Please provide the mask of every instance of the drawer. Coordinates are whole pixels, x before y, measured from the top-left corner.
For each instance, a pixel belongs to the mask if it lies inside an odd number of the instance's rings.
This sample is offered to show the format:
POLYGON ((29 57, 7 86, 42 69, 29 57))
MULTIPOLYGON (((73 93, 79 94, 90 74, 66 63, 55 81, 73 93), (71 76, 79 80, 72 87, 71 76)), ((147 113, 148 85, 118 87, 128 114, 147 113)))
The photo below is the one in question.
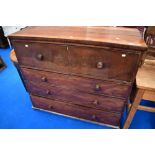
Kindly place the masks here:
POLYGON ((69 46, 68 51, 69 49, 70 55, 70 66, 71 72, 80 75, 86 75, 90 77, 94 77, 100 79, 114 79, 126 81, 132 81, 134 77, 136 71, 140 56, 140 54, 135 52, 129 52, 121 50, 116 50, 108 48, 98 48, 82 46, 69 46))
POLYGON ((33 68, 37 68, 45 70, 55 70, 59 72, 68 72, 68 64, 69 66, 68 58, 68 54, 65 45, 58 45, 50 43, 43 42, 39 42, 21 41, 13 41, 12 43, 14 47, 18 60, 20 64, 21 65, 33 68))
POLYGON ((35 68, 44 70, 76 75, 98 79, 111 79, 125 81, 129 82, 133 81, 137 68, 139 62, 140 54, 135 52, 128 52, 120 50, 116 50, 108 48, 102 48, 82 46, 75 46, 49 43, 47 42, 40 42, 20 41, 13 41, 12 43, 14 47, 20 64, 27 67, 31 68, 35 68))
POLYGON ((67 75, 63 74, 59 74, 55 73, 42 71, 29 69, 23 68, 21 68, 22 73, 25 79, 29 81, 31 81, 39 83, 48 83, 53 86, 59 86, 65 88, 69 88, 73 89, 78 90, 81 92, 91 93, 96 94, 103 94, 109 96, 113 96, 123 98, 127 98, 130 91, 130 85, 127 85, 114 82, 110 81, 106 81, 98 80, 90 78, 84 78, 76 76, 67 75))
POLYGON ((88 120, 97 122, 101 123, 108 124, 115 126, 119 126, 119 122, 120 120, 121 114, 112 113, 103 111, 90 108, 80 106, 63 102, 59 101, 51 100, 44 98, 39 97, 32 95, 31 96, 32 102, 34 107, 41 109, 42 109, 59 113, 75 117, 88 120))
POLYGON ((26 83, 27 88, 31 94, 33 94, 39 96, 45 97, 50 99, 59 100, 67 102, 74 104, 90 107, 94 108, 99 109, 121 113, 123 110, 125 104, 125 100, 120 99, 116 98, 109 97, 97 95, 90 94, 86 93, 82 93, 77 90, 74 90, 68 87, 68 88, 57 87, 51 86, 48 84, 41 84, 33 82, 25 81, 26 83))

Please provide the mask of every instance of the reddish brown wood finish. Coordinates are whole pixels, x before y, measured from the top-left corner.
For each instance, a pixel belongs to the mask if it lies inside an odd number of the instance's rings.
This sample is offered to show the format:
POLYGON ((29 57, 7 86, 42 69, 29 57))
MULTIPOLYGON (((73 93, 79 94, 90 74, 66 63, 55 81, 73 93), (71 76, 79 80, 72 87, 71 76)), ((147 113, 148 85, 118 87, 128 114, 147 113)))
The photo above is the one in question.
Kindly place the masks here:
POLYGON ((88 78, 84 78, 76 76, 68 75, 53 73, 42 71, 29 69, 25 68, 21 68, 22 73, 25 79, 29 81, 35 82, 39 84, 42 83, 48 83, 48 85, 50 85, 65 88, 69 88, 73 89, 78 90, 81 92, 91 93, 96 94, 102 94, 104 95, 118 97, 126 99, 128 96, 130 89, 130 85, 119 83, 111 81, 105 81, 88 78))
POLYGON ((70 56, 70 63, 71 73, 75 73, 81 75, 87 74, 88 76, 96 78, 105 79, 113 79, 125 81, 132 81, 133 79, 134 73, 139 61, 140 55, 140 53, 130 52, 123 50, 118 49, 102 48, 96 48, 80 46, 69 46, 68 48, 70 56), (103 66, 97 67, 100 62, 103 66))
POLYGON ((68 55, 65 45, 59 45, 48 43, 41 43, 33 42, 21 41, 15 42, 13 41, 12 43, 17 55, 19 63, 22 65, 29 67, 42 69, 49 70, 55 70, 59 72, 69 72, 69 68, 68 55), (38 56, 43 56, 39 58, 38 56))
POLYGON ((70 87, 66 88, 57 87, 53 87, 48 84, 42 84, 25 81, 26 83, 27 88, 29 91, 31 93, 35 95, 41 96, 52 99, 59 100, 66 102, 71 102, 71 103, 89 107, 97 108, 98 109, 111 111, 115 112, 119 112, 121 113, 124 107, 125 101, 125 100, 103 96, 95 95, 86 93, 82 93, 77 90, 72 90, 70 87))
POLYGON ((68 103, 66 103, 59 101, 51 100, 39 97, 32 95, 31 94, 32 103, 33 101, 33 106, 38 108, 55 112, 63 114, 80 118, 85 119, 92 121, 108 124, 116 126, 119 126, 119 121, 121 116, 120 114, 105 112, 106 111, 96 110, 91 108, 85 107, 80 106, 68 103))
POLYGON ((129 82, 133 80, 136 69, 141 55, 139 53, 117 49, 118 50, 107 48, 101 48, 78 46, 71 46, 59 45, 48 43, 39 43, 35 42, 19 41, 21 42, 15 41, 17 42, 12 42, 18 56, 21 65, 50 71, 51 70, 57 72, 73 74, 80 75, 86 75, 84 76, 100 79, 113 79, 127 81, 129 82), (97 66, 102 62, 102 66, 97 66), (24 52, 19 52, 22 50, 24 52))
POLYGON ((140 50, 144 50, 148 49, 144 41, 141 36, 140 32, 136 29, 115 27, 92 27, 88 26, 82 27, 53 27, 55 26, 49 27, 44 27, 29 27, 20 31, 10 35, 9 38, 12 39, 20 40, 24 39, 29 40, 39 40, 59 42, 66 43, 75 43, 89 45, 109 46, 114 47, 118 47, 128 49, 140 50))
POLYGON ((32 96, 33 105, 38 108, 56 112, 94 121, 118 126, 119 122, 124 106, 130 95, 130 88, 132 87, 138 67, 144 53, 147 48, 145 43, 143 40, 139 31, 135 29, 107 27, 29 27, 9 36, 16 53, 23 76, 23 77, 29 92, 37 96, 32 96))

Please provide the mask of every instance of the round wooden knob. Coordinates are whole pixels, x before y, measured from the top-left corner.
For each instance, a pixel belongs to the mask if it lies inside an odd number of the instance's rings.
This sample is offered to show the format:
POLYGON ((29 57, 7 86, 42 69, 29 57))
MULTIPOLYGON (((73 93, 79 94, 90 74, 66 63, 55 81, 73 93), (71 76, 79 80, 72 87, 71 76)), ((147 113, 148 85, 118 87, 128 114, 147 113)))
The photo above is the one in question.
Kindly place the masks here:
POLYGON ((41 80, 41 81, 46 82, 47 80, 47 78, 46 77, 42 77, 41 80))
POLYGON ((93 103, 94 105, 98 105, 99 103, 99 101, 98 100, 94 100, 93 103))
POLYGON ((99 69, 103 68, 103 62, 98 62, 97 65, 98 70, 99 69))
POLYGON ((48 95, 52 94, 50 92, 50 90, 46 90, 46 94, 48 95))
POLYGON ((37 59, 39 60, 43 60, 43 55, 41 54, 37 54, 37 59))
POLYGON ((96 119, 96 115, 92 115, 92 119, 96 119))
POLYGON ((100 90, 101 86, 100 88, 100 85, 96 84, 95 86, 95 90, 98 90, 96 91, 100 90))

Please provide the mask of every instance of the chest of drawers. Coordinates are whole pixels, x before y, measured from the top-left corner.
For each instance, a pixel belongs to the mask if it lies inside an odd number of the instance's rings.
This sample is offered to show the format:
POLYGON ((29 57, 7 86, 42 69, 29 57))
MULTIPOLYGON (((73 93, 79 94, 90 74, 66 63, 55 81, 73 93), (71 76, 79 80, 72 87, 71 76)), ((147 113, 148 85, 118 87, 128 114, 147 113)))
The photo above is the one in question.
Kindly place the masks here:
POLYGON ((128 101, 137 70, 141 62, 143 55, 147 48, 143 40, 139 31, 135 29, 126 28, 104 27, 28 27, 9 36, 11 42, 16 53, 21 73, 28 92, 29 92, 32 100, 33 107, 82 119, 119 127, 120 121, 125 105, 128 101))

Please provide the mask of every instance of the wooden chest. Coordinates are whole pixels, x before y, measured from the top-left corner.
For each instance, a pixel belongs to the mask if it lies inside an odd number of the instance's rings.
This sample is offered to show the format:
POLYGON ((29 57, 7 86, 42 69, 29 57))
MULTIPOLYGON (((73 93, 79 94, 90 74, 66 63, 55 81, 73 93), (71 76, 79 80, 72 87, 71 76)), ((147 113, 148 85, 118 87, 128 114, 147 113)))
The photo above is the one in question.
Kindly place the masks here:
POLYGON ((147 48, 145 43, 143 40, 139 31, 135 29, 110 27, 28 27, 9 36, 12 44, 15 50, 24 82, 32 100, 33 107, 74 117, 87 120, 110 125, 115 126, 119 126, 120 121, 125 105, 128 101, 137 70, 141 62, 143 54, 147 48))

